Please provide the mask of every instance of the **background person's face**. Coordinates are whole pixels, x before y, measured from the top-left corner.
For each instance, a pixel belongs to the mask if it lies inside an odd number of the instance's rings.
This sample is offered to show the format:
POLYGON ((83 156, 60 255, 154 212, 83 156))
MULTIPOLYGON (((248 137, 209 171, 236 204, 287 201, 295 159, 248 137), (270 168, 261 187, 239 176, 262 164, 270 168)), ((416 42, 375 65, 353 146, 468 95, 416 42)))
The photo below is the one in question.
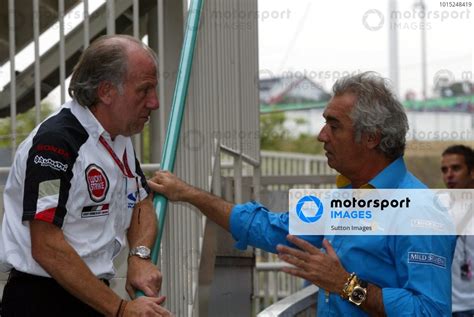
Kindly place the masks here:
POLYGON ((459 154, 447 154, 443 156, 442 155, 441 166, 442 177, 445 184, 448 188, 458 188, 456 189, 469 188, 472 184, 474 171, 469 172, 468 168, 465 162, 464 156, 459 154))
POLYGON ((363 159, 364 149, 361 143, 356 143, 354 129, 350 113, 354 106, 357 97, 353 94, 345 94, 340 96, 336 96, 331 99, 322 116, 326 119, 326 123, 321 130, 318 136, 318 140, 324 143, 324 148, 328 161, 328 165, 336 170, 343 175, 350 175, 359 169, 363 159))
POLYGON ((159 105, 156 92, 157 80, 157 74, 155 65, 151 57, 143 49, 135 52, 130 52, 128 63, 128 71, 127 76, 123 84, 123 94, 117 93, 115 96, 114 105, 112 108, 114 119, 114 123, 120 135, 129 136, 141 132, 145 124, 148 120, 152 110, 158 109, 159 105))

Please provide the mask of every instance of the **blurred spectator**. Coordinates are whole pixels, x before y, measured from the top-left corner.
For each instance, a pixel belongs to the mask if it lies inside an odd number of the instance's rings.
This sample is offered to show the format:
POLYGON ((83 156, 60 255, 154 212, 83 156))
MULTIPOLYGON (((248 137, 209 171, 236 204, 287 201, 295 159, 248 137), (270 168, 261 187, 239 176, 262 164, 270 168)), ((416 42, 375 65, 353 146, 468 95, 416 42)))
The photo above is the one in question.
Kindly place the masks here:
MULTIPOLYGON (((458 236, 452 267, 452 305, 453 317, 470 317, 474 316, 474 280, 472 270, 472 266, 474 259, 474 236, 465 235, 463 236, 458 236)), ((448 148, 442 153, 441 170, 444 182, 447 187, 453 189, 474 188, 474 153, 472 149, 463 145, 456 145, 448 148)))

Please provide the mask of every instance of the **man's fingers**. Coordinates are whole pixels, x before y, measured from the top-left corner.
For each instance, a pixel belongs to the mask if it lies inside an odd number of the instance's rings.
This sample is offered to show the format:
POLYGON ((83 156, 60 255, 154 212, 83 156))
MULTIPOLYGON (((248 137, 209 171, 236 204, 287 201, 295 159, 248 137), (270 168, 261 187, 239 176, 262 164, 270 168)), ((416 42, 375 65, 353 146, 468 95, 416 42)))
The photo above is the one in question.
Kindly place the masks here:
POLYGON ((301 249, 306 251, 311 254, 320 254, 321 252, 311 244, 308 242, 297 237, 292 235, 288 235, 287 238, 287 240, 298 246, 301 249))
POLYGON ((311 281, 311 275, 302 270, 297 268, 292 268, 284 267, 286 268, 282 268, 282 271, 288 274, 305 279, 311 281))
POLYGON ((155 182, 151 180, 148 180, 147 182, 149 186, 153 191, 158 192, 160 193, 164 191, 164 186, 155 182))
POLYGON ((158 295, 158 294, 157 290, 147 286, 148 287, 143 287, 143 289, 142 290, 145 295, 149 297, 157 297, 158 295))
POLYGON ((132 286, 131 288, 131 285, 127 283, 126 287, 125 288, 127 292, 131 299, 135 299, 135 292, 133 288, 132 286))
POLYGON ((277 248, 280 254, 289 254, 304 261, 309 261, 310 257, 311 256, 307 253, 300 250, 295 249, 287 246, 282 245, 278 245, 277 248))
POLYGON ((166 297, 164 296, 160 296, 156 298, 155 303, 157 303, 159 305, 163 304, 166 300, 166 297))
POLYGON ((161 306, 160 307, 159 305, 154 307, 155 312, 159 313, 161 317, 162 316, 164 317, 167 316, 165 317, 170 316, 171 316, 170 312, 161 306))
POLYGON ((307 263, 302 260, 299 259, 285 254, 280 253, 278 255, 280 259, 299 268, 303 269, 307 269, 308 267, 307 263))
POLYGON ((324 239, 323 242, 323 247, 326 251, 326 254, 330 257, 334 259, 340 260, 339 259, 334 249, 330 243, 327 239, 324 239))

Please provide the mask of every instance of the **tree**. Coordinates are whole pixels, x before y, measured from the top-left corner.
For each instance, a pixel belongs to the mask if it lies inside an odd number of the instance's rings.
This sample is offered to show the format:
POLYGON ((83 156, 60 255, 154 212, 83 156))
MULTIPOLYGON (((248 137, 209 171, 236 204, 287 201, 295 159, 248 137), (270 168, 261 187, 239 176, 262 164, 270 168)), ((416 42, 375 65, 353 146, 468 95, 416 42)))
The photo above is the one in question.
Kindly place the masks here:
POLYGON ((288 137, 290 133, 284 126, 285 119, 285 114, 282 112, 275 112, 277 113, 262 114, 260 117, 260 134, 261 150, 280 150, 283 144, 288 137))
MULTIPOLYGON (((260 117, 260 132, 261 150, 281 151, 314 154, 322 154, 322 144, 316 140, 316 135, 311 135, 307 133, 302 133, 294 136, 285 126, 286 117, 284 112, 279 112, 275 113, 263 114, 260 117)), ((307 120, 303 119, 296 119, 295 123, 298 125, 308 124, 307 120)))
MULTIPOLYGON (((35 108, 32 108, 26 112, 19 114, 17 114, 16 119, 17 145, 21 143, 36 126, 36 117, 35 108)), ((0 147, 5 148, 11 147, 11 130, 12 124, 11 117, 10 117, 0 119, 0 147)), ((53 106, 47 102, 41 103, 40 121, 44 120, 50 114, 54 111, 53 106)))

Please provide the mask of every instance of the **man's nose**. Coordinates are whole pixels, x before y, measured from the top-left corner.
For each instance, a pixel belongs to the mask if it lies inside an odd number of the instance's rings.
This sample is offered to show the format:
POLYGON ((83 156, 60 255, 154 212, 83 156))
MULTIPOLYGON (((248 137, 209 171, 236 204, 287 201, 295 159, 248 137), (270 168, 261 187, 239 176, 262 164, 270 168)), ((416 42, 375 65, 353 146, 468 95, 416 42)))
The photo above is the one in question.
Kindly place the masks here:
POLYGON ((317 137, 317 140, 320 142, 327 142, 328 138, 327 140, 327 136, 326 129, 327 125, 324 125, 322 129, 320 131, 317 137))
POLYGON ((156 91, 157 90, 152 90, 154 91, 150 93, 150 95, 149 99, 147 103, 147 107, 151 109, 151 110, 155 110, 159 108, 159 102, 158 97, 156 91))
POLYGON ((449 178, 453 178, 454 176, 453 170, 451 169, 449 169, 447 173, 447 177, 449 178))

